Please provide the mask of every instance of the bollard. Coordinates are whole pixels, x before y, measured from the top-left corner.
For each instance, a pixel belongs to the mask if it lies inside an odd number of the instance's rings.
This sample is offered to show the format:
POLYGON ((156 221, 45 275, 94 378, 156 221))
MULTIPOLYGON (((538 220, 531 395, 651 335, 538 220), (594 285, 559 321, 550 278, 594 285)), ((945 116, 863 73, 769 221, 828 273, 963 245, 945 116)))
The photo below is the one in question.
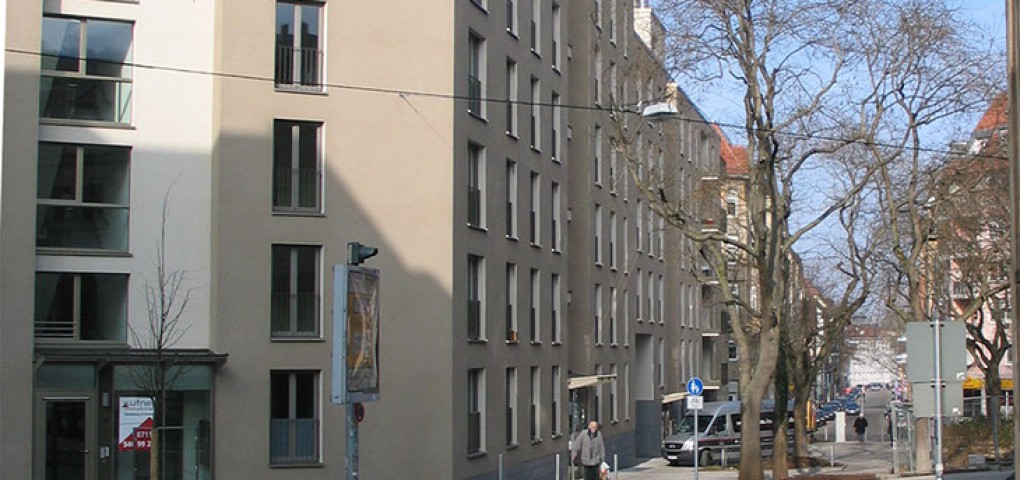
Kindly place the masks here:
POLYGON ((614 479, 617 480, 619 479, 619 469, 618 454, 614 453, 613 457, 614 465, 613 464, 614 479))
POLYGON ((834 444, 830 444, 830 467, 833 467, 835 463, 834 458, 835 458, 834 449, 834 444))
POLYGON ((498 461, 498 476, 499 480, 503 480, 503 454, 499 454, 498 461))
POLYGON ((560 479, 561 457, 559 453, 556 454, 555 469, 556 473, 555 476, 555 480, 560 480, 560 479))

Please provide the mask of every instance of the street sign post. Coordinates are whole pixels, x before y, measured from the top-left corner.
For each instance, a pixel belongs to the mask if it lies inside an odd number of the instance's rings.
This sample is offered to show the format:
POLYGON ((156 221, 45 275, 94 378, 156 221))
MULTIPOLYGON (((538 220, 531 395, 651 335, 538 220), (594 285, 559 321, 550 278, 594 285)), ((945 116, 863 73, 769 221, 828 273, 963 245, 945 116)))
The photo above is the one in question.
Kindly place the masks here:
POLYGON ((699 412, 703 407, 703 397, 701 396, 704 390, 704 386, 702 380, 698 377, 691 377, 686 384, 686 388, 689 394, 687 405, 689 410, 694 411, 694 425, 693 450, 694 480, 698 480, 699 464, 698 466, 699 456, 699 425, 698 427, 699 412))

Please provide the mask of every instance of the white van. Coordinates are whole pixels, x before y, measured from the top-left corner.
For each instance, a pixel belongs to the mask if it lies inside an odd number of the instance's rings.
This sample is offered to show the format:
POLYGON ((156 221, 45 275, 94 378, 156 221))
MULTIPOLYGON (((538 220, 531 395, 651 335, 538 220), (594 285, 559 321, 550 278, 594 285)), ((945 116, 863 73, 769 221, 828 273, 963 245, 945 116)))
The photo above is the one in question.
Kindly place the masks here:
MULTIPOLYGON (((741 402, 707 402, 699 412, 688 412, 663 441, 661 445, 662 456, 670 465, 693 464, 695 456, 694 447, 694 413, 698 413, 698 465, 709 465, 725 457, 727 462, 739 460, 740 451, 741 421, 741 402)), ((771 448, 773 437, 773 423, 774 401, 767 400, 762 403, 762 411, 759 423, 761 434, 762 449, 771 448)))

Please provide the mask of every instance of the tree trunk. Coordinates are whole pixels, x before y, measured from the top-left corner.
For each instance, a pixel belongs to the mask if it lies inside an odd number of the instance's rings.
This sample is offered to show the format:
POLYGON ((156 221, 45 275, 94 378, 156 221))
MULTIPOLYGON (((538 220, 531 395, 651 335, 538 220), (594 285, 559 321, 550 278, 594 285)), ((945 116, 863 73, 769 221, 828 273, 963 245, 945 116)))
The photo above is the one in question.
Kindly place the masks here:
MULTIPOLYGON (((786 439, 786 431, 788 414, 787 409, 789 392, 788 363, 786 359, 787 355, 780 355, 781 359, 777 360, 774 385, 775 397, 775 404, 773 414, 773 432, 772 471, 774 480, 783 480, 789 477, 787 461, 788 456, 788 449, 786 439)), ((780 351, 787 354, 786 342, 781 342, 780 351)), ((785 332, 781 332, 780 336, 785 336, 785 332)))
POLYGON ((1000 462, 1000 450, 999 439, 1000 399, 1002 395, 1001 382, 1001 378, 996 364, 995 368, 988 369, 985 373, 985 387, 988 398, 986 399, 989 419, 991 425, 995 462, 1000 462))
POLYGON ((761 417, 761 400, 753 401, 747 396, 742 395, 741 408, 742 419, 749 419, 742 421, 740 455, 739 480, 764 480, 760 433, 760 422, 755 420, 761 417))
POLYGON ((798 458, 805 458, 809 456, 808 447, 807 417, 810 392, 806 387, 802 388, 795 380, 794 403, 794 455, 798 458))

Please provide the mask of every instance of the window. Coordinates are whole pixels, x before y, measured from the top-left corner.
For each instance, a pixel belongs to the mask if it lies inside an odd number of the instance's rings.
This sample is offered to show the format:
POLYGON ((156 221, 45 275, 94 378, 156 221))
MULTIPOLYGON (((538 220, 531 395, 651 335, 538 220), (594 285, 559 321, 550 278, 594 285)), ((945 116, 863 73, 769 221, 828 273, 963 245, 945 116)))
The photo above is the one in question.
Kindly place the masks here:
POLYGON ((552 332, 552 343, 561 343, 561 319, 560 314, 561 292, 561 287, 560 276, 557 274, 551 274, 551 285, 552 295, 551 304, 552 314, 551 318, 552 332))
POLYGON ((616 287, 610 287, 610 298, 609 327, 610 345, 614 346, 618 344, 617 331, 617 322, 618 300, 616 287))
POLYGON ((541 0, 532 0, 531 37, 531 50, 534 54, 539 55, 541 54, 541 0))
POLYGON ((658 309, 659 323, 663 324, 665 319, 664 310, 664 291, 665 285, 664 281, 664 277, 661 273, 658 277, 658 286, 657 295, 658 309))
POLYGON ((622 321, 623 329, 623 345, 628 347, 629 343, 629 325, 630 321, 629 312, 629 300, 628 291, 624 290, 622 294, 622 305, 623 311, 622 315, 623 323, 622 321))
POLYGON ((517 62, 507 57, 506 66, 506 134, 512 137, 516 138, 518 134, 517 128, 518 116, 518 75, 517 62))
POLYGON ((507 192, 506 201, 506 236, 512 239, 516 239, 518 235, 517 232, 517 163, 508 159, 506 171, 506 188, 507 192))
POLYGON ((270 464, 307 463, 318 462, 320 428, 318 416, 318 372, 310 371, 272 371, 271 375, 270 394, 271 398, 270 439, 270 464))
POLYGON ((608 168, 609 168, 609 189, 611 194, 615 195, 618 181, 617 177, 618 173, 618 153, 613 141, 610 139, 610 160, 608 168))
POLYGON ((600 30, 602 26, 602 15, 601 0, 593 0, 594 6, 594 10, 593 14, 595 22, 595 26, 600 30))
POLYGON ((602 84, 601 80, 602 70, 602 62, 601 51, 596 51, 595 53, 593 78, 594 84, 593 95, 594 93, 594 104, 597 106, 601 105, 602 93, 602 84))
POLYGON ((642 271, 639 267, 636 272, 636 278, 635 276, 636 286, 636 293, 637 321, 641 322, 643 318, 643 280, 642 271))
POLYGON ((485 224, 485 173, 484 148, 476 144, 469 143, 468 148, 468 225, 473 227, 484 228, 485 224))
MULTIPOLYGON (((615 62, 611 62, 609 72, 610 84, 610 88, 609 92, 611 103, 616 105, 620 105, 621 96, 619 94, 617 78, 617 66, 615 62)), ((615 0, 610 4, 615 6, 615 0)))
POLYGON ((45 249, 82 249, 127 252, 129 236, 129 186, 131 149, 126 147, 41 143, 39 147, 37 186, 36 246, 45 249))
POLYGON ((485 89, 485 43, 483 39, 472 32, 469 36, 468 69, 468 111, 476 116, 484 118, 485 112, 485 102, 483 102, 483 96, 485 89))
POLYGON ((602 318, 602 288, 601 284, 595 284, 593 294, 594 326, 594 337, 596 346, 602 345, 602 333, 603 329, 602 318))
POLYGON ((594 261, 596 266, 601 266, 603 261, 602 235, 603 225, 602 218, 603 214, 601 205, 595 204, 593 215, 594 241, 593 245, 594 253, 594 261))
POLYGON ((506 393, 506 410, 505 421, 506 445, 510 446, 517 445, 517 410, 516 408, 518 395, 517 372, 516 367, 508 367, 506 371, 505 387, 506 393))
POLYGON ((736 342, 731 338, 728 342, 728 361, 736 361, 740 358, 738 356, 738 351, 736 342))
POLYGON ((647 296, 647 312, 648 316, 647 318, 649 322, 655 322, 657 315, 654 309, 654 300, 653 300, 655 291, 654 282, 654 273, 650 271, 647 278, 647 288, 646 292, 647 296))
POLYGON ((319 256, 320 246, 311 246, 273 245, 272 250, 272 293, 271 297, 272 311, 271 316, 273 338, 288 337, 317 337, 319 333, 320 285, 319 256))
POLYGON ((624 252, 623 267, 624 273, 629 273, 630 257, 631 253, 629 247, 629 220, 628 216, 623 218, 622 235, 623 244, 622 251, 624 252))
POLYGON ((127 341, 127 306, 128 276, 123 274, 89 273, 37 272, 35 278, 35 314, 34 335, 37 340, 54 341, 113 342, 123 343, 127 341))
POLYGON ((541 439, 541 392, 540 385, 541 381, 540 368, 534 365, 531 369, 531 403, 530 407, 531 425, 531 437, 532 441, 537 441, 541 439))
POLYGON ((274 125, 273 192, 273 207, 275 211, 319 212, 321 208, 322 157, 321 152, 321 123, 275 120, 274 125))
POLYGON ((625 419, 630 419, 629 410, 630 386, 629 382, 630 372, 630 367, 629 363, 624 363, 624 369, 622 383, 624 387, 623 392, 623 398, 622 402, 623 406, 623 415, 625 419))
POLYGON ((105 122, 127 124, 131 122, 133 32, 133 23, 107 20, 45 16, 42 23, 41 56, 40 112, 41 118, 105 122))
POLYGON ((658 379, 659 388, 663 388, 665 385, 665 374, 664 370, 665 364, 665 346, 663 338, 658 338, 658 357, 657 361, 658 379))
POLYGON ((609 248, 610 252, 609 259, 609 267, 615 270, 618 264, 618 254, 617 250, 618 240, 618 230, 617 217, 615 212, 610 212, 610 235, 609 248))
POLYGON ((610 415, 613 422, 619 422, 619 404, 618 369, 616 364, 610 364, 610 370, 613 377, 610 388, 610 415))
POLYGON ((598 124, 594 128, 594 140, 593 144, 594 148, 593 157, 593 174, 594 184, 601 187, 602 181, 602 162, 601 164, 603 146, 602 137, 602 129, 598 124))
POLYGON ((540 340, 540 328, 541 328, 539 315, 540 307, 540 270, 536 269, 531 269, 530 282, 531 289, 530 290, 530 339, 532 343, 538 343, 540 340))
POLYGON ((506 298, 506 342, 515 344, 518 340, 518 331, 516 306, 517 292, 517 265, 512 263, 507 263, 506 268, 506 288, 505 292, 506 298))
POLYGON ((482 293, 484 290, 484 258, 476 255, 468 255, 468 280, 467 284, 468 292, 468 338, 471 340, 479 340, 483 339, 484 327, 484 298, 482 293))
POLYGON ((643 228, 644 222, 644 206, 641 199, 637 199, 636 212, 637 217, 635 222, 636 226, 636 251, 641 252, 644 234, 643 228))
POLYGON ((617 4, 619 0, 609 0, 610 11, 609 14, 609 23, 610 41, 615 44, 618 36, 617 31, 617 4))
POLYGON ((531 148, 537 151, 541 150, 540 139, 540 104, 541 100, 540 91, 540 80, 535 77, 531 77, 531 102, 530 125, 531 129, 530 134, 530 144, 531 148))
POLYGON ((552 399, 550 413, 551 434, 554 436, 560 436, 562 433, 560 422, 559 408, 562 403, 561 398, 561 371, 559 366, 551 366, 551 385, 552 399))
POLYGON ((322 84, 323 63, 321 29, 322 23, 322 4, 318 2, 289 2, 277 1, 275 77, 276 87, 311 89, 317 91, 321 90, 322 84))
POLYGON ((553 4, 552 9, 552 43, 551 47, 552 53, 552 64, 553 68, 558 70, 561 63, 560 55, 561 31, 561 9, 559 4, 553 4))
POLYGON ((726 204, 727 214, 731 216, 736 215, 737 199, 737 195, 735 189, 728 189, 726 196, 726 204))
POLYGON ((507 0, 506 5, 506 28, 507 32, 515 36, 518 36, 518 5, 516 0, 507 0))
POLYGON ((561 219, 561 191, 559 182, 552 182, 551 189, 552 200, 551 223, 551 247, 553 251, 560 251, 562 246, 561 219))
POLYGON ((540 177, 538 173, 532 171, 531 176, 531 196, 530 219, 530 241, 533 246, 540 246, 540 227, 539 218, 540 192, 540 177))
MULTIPOLYGON (((603 383, 598 383, 595 387, 595 394, 593 404, 593 416, 588 418, 600 420, 603 419, 602 412, 602 405, 601 401, 603 397, 603 383)), ((595 375, 603 375, 603 369, 601 365, 597 364, 595 366, 595 375)))
POLYGON ((468 454, 481 453, 485 448, 485 372, 483 368, 468 369, 467 387, 468 401, 468 416, 467 421, 468 427, 467 450, 468 454))
POLYGON ((562 162, 560 141, 559 134, 559 127, 561 120, 561 98, 559 94, 555 92, 552 92, 551 101, 552 99, 552 116, 550 137, 551 145, 551 154, 553 161, 562 162))

